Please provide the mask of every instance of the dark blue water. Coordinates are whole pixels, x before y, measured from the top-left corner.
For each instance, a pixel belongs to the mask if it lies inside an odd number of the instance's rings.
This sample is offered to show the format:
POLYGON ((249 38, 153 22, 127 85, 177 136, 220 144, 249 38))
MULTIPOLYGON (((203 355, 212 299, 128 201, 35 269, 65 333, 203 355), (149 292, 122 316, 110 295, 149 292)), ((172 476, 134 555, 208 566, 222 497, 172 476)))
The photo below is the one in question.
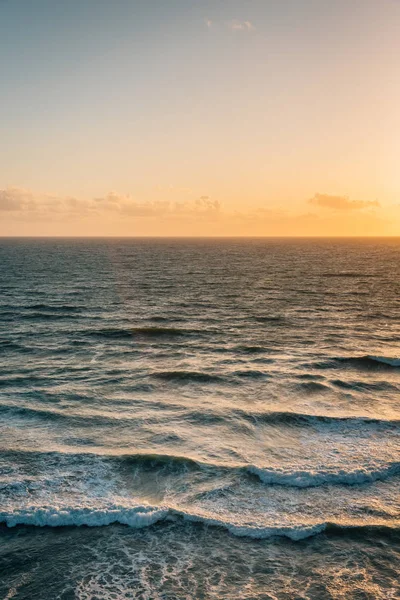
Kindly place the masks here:
POLYGON ((191 598, 240 599, 367 599, 399 597, 400 547, 400 240, 1 240, 0 249, 0 596, 8 599, 185 599, 191 598))

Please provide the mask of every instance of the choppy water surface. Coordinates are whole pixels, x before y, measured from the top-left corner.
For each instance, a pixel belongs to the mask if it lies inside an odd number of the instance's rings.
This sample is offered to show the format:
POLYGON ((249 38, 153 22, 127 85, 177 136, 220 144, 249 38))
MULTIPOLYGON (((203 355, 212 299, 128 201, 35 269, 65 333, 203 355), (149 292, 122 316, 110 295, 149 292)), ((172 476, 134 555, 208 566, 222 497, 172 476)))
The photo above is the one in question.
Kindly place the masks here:
POLYGON ((0 597, 20 599, 173 599, 177 598, 256 599, 367 599, 399 597, 400 549, 400 240, 218 240, 2 240, 0 250, 0 597))

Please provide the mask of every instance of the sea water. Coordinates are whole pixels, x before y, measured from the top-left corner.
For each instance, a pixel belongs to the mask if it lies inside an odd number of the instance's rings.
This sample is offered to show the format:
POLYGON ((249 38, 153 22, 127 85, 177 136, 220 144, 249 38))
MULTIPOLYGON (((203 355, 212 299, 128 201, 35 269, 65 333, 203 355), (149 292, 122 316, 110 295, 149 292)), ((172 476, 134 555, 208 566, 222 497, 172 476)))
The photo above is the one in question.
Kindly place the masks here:
POLYGON ((224 240, 98 239, 2 239, 0 251, 0 597, 21 600, 192 599, 383 599, 400 597, 400 240, 330 240, 228 239, 224 240))

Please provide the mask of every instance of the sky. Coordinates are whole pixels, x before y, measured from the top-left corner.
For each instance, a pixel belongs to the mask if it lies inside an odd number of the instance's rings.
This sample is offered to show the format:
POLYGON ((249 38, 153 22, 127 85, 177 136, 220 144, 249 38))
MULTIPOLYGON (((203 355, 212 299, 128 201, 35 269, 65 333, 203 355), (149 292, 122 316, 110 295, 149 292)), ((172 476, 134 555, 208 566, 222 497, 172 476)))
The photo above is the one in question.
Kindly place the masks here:
POLYGON ((0 236, 233 236, 400 235, 400 0, 25 0, 0 0, 0 236))

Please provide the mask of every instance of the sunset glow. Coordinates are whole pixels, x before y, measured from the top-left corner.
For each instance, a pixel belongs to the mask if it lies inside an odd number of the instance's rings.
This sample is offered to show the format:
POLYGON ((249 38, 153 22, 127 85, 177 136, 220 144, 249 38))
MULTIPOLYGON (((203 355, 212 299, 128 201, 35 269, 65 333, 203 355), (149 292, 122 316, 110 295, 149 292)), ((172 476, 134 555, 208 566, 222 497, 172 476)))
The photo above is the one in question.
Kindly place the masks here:
POLYGON ((93 0, 64 2, 41 0, 29 3, 9 0, 0 3, 1 140, 0 149, 0 235, 5 236, 237 236, 303 236, 400 235, 400 177, 398 167, 400 148, 400 81, 397 75, 400 46, 400 3, 393 0, 289 0, 284 2, 224 0, 220 2, 179 0, 142 2, 93 0))

